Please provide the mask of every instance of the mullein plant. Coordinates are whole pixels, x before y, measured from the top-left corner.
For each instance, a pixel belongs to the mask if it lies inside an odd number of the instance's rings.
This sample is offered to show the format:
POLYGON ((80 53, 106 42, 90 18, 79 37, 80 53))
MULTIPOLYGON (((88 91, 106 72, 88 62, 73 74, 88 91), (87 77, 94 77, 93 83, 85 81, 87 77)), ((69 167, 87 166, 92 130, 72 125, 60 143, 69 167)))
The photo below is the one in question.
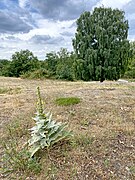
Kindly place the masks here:
POLYGON ((66 129, 67 125, 66 123, 56 122, 56 121, 52 119, 52 115, 50 112, 46 113, 44 112, 43 107, 43 103, 41 98, 40 91, 39 87, 37 87, 37 98, 38 96, 37 105, 37 109, 36 116, 32 119, 34 119, 36 125, 32 128, 30 129, 31 133, 31 139, 28 141, 30 148, 29 152, 30 150, 31 157, 33 157, 35 153, 41 149, 45 149, 43 148, 49 149, 53 145, 59 141, 66 139, 69 139, 72 135, 71 131, 67 131, 66 129))

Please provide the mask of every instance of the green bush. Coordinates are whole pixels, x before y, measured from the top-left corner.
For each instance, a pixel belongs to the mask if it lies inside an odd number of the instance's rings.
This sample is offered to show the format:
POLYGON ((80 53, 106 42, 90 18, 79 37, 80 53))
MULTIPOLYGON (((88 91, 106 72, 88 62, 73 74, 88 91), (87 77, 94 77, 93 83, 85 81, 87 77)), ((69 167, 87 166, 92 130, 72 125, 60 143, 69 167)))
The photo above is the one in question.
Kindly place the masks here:
POLYGON ((26 72, 25 74, 21 75, 21 78, 35 79, 41 79, 50 77, 50 75, 49 71, 48 71, 45 69, 37 69, 37 70, 30 72, 26 72))
POLYGON ((127 70, 124 75, 125 78, 131 78, 132 79, 133 78, 134 80, 135 76, 135 58, 134 58, 132 59, 131 59, 127 70))
POLYGON ((19 77, 29 71, 34 71, 34 70, 39 68, 40 67, 40 63, 37 58, 37 57, 33 55, 33 53, 28 50, 22 50, 19 52, 15 52, 12 56, 11 61, 7 68, 6 72, 6 76, 15 77, 19 77))
POLYGON ((63 106, 67 106, 76 104, 80 103, 80 99, 76 97, 66 97, 64 98, 59 98, 55 100, 55 103, 58 105, 63 106))

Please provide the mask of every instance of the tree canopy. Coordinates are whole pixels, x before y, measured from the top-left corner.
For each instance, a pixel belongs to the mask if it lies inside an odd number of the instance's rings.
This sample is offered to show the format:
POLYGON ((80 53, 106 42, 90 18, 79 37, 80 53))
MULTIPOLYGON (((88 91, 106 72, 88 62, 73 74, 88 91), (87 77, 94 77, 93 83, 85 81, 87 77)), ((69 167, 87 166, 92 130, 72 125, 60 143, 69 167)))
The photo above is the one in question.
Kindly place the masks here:
POLYGON ((131 42, 130 43, 131 55, 129 60, 129 64, 128 65, 127 70, 124 76, 127 78, 135 78, 135 41, 131 42))
POLYGON ((33 55, 33 53, 28 50, 21 50, 20 52, 16 52, 12 55, 11 62, 9 68, 9 76, 13 76, 18 77, 23 74, 24 74, 29 71, 31 71, 38 68, 39 67, 39 63, 37 57, 33 55))
POLYGON ((130 47, 129 42, 127 39, 128 33, 128 21, 125 19, 123 11, 117 9, 113 9, 109 8, 100 7, 94 9, 93 13, 88 12, 84 12, 77 21, 77 31, 73 40, 73 46, 78 59, 82 59, 83 65, 83 80, 100 80, 101 82, 106 79, 115 80, 119 79, 121 75, 125 72, 128 62, 129 51, 130 47))

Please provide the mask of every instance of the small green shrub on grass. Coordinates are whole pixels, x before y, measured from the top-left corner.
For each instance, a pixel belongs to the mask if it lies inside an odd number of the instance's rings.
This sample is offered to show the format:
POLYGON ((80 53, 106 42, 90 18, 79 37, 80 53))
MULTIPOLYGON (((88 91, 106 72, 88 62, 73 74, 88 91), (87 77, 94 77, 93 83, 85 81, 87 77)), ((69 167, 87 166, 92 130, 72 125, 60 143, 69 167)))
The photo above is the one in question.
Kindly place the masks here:
POLYGON ((57 122, 53 120, 52 119, 52 114, 48 113, 45 113, 43 110, 43 105, 40 93, 39 86, 37 89, 38 93, 38 97, 37 110, 36 117, 32 118, 35 120, 36 124, 34 127, 30 129, 31 131, 31 138, 29 141, 30 151, 31 157, 33 157, 35 153, 41 149, 47 148, 45 149, 47 149, 51 147, 51 146, 59 141, 63 140, 64 139, 69 139, 70 135, 71 137, 71 133, 70 131, 66 131, 65 129, 67 125, 65 123, 57 122))
POLYGON ((76 104, 80 103, 80 99, 76 97, 66 97, 68 98, 64 97, 66 98, 59 98, 55 100, 55 103, 58 105, 63 106, 67 106, 76 104))

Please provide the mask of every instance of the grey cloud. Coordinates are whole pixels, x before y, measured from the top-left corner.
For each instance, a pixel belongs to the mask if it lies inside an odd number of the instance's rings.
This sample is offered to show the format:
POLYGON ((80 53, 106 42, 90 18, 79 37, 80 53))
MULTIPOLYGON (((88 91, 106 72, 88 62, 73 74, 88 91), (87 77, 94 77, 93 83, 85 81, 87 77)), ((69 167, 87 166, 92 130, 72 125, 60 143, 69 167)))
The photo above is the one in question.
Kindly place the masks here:
POLYGON ((52 37, 48 35, 37 35, 33 36, 30 40, 30 41, 35 43, 38 44, 58 44, 64 40, 64 38, 60 36, 58 37, 52 37))
POLYGON ((94 5, 100 0, 92 0, 88 2, 88 0, 37 0, 31 0, 31 7, 34 8, 40 12, 46 19, 59 20, 69 20, 78 18, 83 11, 87 10, 91 10, 93 5, 94 5))
POLYGON ((52 44, 56 45, 56 44, 60 45, 60 42, 61 44, 64 40, 64 38, 60 36, 59 37, 55 37, 51 38, 48 42, 48 44, 52 44))
POLYGON ((14 36, 10 35, 6 37, 6 40, 15 41, 20 41, 22 40, 14 36))
POLYGON ((43 44, 52 38, 48 35, 34 35, 30 40, 30 41, 35 43, 38 44, 43 44))
POLYGON ((70 37, 74 35, 75 34, 67 31, 60 33, 61 35, 70 37))
POLYGON ((7 10, 1 10, 0 13, 0 33, 6 33, 13 32, 11 33, 20 32, 27 32, 33 28, 24 21, 15 13, 11 12, 7 10))

